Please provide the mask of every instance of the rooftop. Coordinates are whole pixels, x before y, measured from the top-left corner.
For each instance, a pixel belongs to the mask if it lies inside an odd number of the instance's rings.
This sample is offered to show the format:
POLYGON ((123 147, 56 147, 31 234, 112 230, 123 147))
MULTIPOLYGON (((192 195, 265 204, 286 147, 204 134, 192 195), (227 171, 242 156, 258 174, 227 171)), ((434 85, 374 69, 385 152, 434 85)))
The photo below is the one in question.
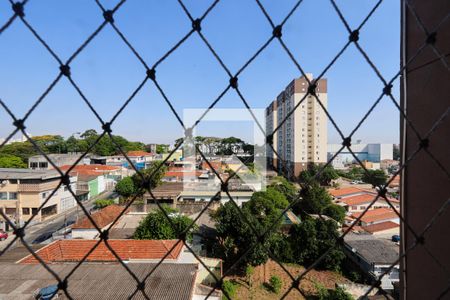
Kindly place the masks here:
POLYGON ((391 221, 386 221, 388 222, 383 222, 366 226, 363 227, 364 230, 371 233, 374 233, 386 230, 395 228, 399 228, 399 224, 396 223, 391 221))
POLYGON ((140 222, 143 219, 147 216, 147 213, 128 213, 123 215, 113 227, 110 231, 109 236, 110 239, 129 239, 133 237, 134 233, 140 222))
POLYGON ((328 191, 330 195, 331 195, 334 197, 340 197, 348 195, 356 194, 361 193, 369 193, 369 191, 362 189, 354 187, 344 187, 346 188, 331 189, 328 191))
MULTIPOLYGON (((108 240, 108 245, 115 251, 122 261, 137 260, 161 260, 179 240, 108 240)), ((36 253, 47 263, 76 262, 80 262, 87 253, 100 241, 98 240, 66 239, 68 240, 58 240, 40 249, 36 253)), ((118 262, 116 257, 109 249, 103 240, 98 245, 89 255, 85 261, 88 262, 118 262)), ((183 247, 183 242, 179 242, 166 258, 166 260, 177 260, 183 247)), ((39 262, 31 254, 18 261, 18 263, 25 264, 38 264, 39 262)))
MULTIPOLYGON (((341 202, 349 206, 356 205, 358 205, 371 202, 375 199, 376 195, 377 194, 370 193, 368 192, 364 194, 360 194, 343 198, 339 199, 339 202, 341 202)), ((399 203, 399 200, 398 200, 394 198, 388 198, 388 200, 392 203, 399 203)), ((380 197, 376 200, 379 201, 385 201, 387 200, 381 197, 380 197)))
POLYGON ((363 235, 349 234, 344 238, 346 244, 355 252, 366 259, 369 263, 386 264, 391 264, 398 260, 399 256, 399 246, 393 242, 389 240, 385 239, 376 238, 371 235, 363 235))
MULTIPOLYGON (((110 205, 91 215, 91 216, 94 221, 100 229, 103 228, 114 221, 120 214, 124 208, 118 205, 110 205)), ((92 223, 87 216, 86 216, 76 222, 72 227, 72 229, 95 229, 95 227, 92 223)))
MULTIPOLYGON (((50 153, 46 154, 50 159, 69 158, 79 158, 83 154, 82 152, 76 153, 78 152, 75 152, 71 153, 50 153)), ((40 154, 41 155, 34 155, 29 158, 30 160, 37 159, 42 159, 40 158, 46 159, 44 155, 40 154)), ((90 154, 86 154, 85 157, 90 157, 90 154)))
MULTIPOLYGON (((367 194, 363 194, 347 197, 339 200, 339 201, 346 204, 347 205, 351 206, 353 205, 357 205, 371 202, 375 199, 376 195, 369 193, 365 193, 367 194)), ((377 199, 380 200, 382 199, 377 199)))
MULTIPOLYGON (((163 183, 152 190, 152 194, 153 194, 155 198, 160 199, 168 198, 172 199, 177 198, 182 191, 183 191, 184 185, 182 182, 163 182, 163 183)), ((148 198, 150 195, 147 193, 148 198)))
MULTIPOLYGON (((89 165, 75 165, 73 169, 71 170, 76 171, 85 171, 83 170, 89 171, 102 172, 109 171, 113 171, 121 169, 121 167, 117 166, 113 166, 97 164, 93 164, 89 165)), ((73 166, 71 165, 64 165, 60 167, 61 170, 66 171, 71 167, 73 166)))
POLYGON ((31 169, 13 168, 0 168, 0 179, 37 179, 42 180, 56 178, 60 177, 60 174, 55 170, 35 170, 31 169))
POLYGON ((145 156, 154 156, 154 154, 152 153, 147 152, 143 151, 128 151, 127 154, 128 157, 132 157, 145 156))
MULTIPOLYGON (((362 222, 368 223, 377 221, 393 219, 398 218, 398 216, 392 209, 386 208, 376 208, 378 209, 369 210, 365 212, 361 219, 362 222)), ((352 214, 352 217, 356 219, 357 218, 362 214, 362 212, 360 213, 356 213, 352 214)))
MULTIPOLYGON (((114 264, 92 264, 86 265, 82 264, 72 275, 68 287, 68 293, 75 299, 97 299, 101 300, 114 299, 127 299, 134 292, 137 283, 122 265, 114 264)), ((185 300, 192 299, 197 271, 197 264, 178 264, 166 263, 158 266, 152 275, 146 280, 145 291, 148 298, 164 300, 175 299, 185 300)), ((11 264, 0 267, 0 278, 2 278, 0 286, 0 299, 32 299, 32 295, 35 290, 57 283, 53 276, 40 265, 30 265, 11 264)), ((137 275, 140 280, 154 269, 157 264, 151 263, 143 264, 129 264, 128 266, 133 273, 137 275)), ((74 268, 74 264, 61 264, 59 265, 52 265, 52 269, 63 278, 74 268)), ((146 299, 142 293, 138 292, 132 299, 146 299)), ((61 299, 68 299, 63 294, 61 299)))

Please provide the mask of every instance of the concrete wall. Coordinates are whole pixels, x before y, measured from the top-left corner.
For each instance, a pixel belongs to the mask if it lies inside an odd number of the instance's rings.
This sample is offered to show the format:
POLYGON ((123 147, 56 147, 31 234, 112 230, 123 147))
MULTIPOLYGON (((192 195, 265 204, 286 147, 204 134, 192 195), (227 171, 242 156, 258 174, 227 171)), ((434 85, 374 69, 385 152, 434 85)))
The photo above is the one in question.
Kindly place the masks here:
MULTIPOLYGON (((403 18, 404 18, 402 59, 405 63, 415 56, 402 75, 402 108, 421 135, 425 135, 449 108, 450 82, 450 71, 438 58, 432 47, 428 46, 416 57, 417 50, 425 43, 426 36, 403 0, 403 18)), ((430 137, 428 150, 438 160, 445 171, 423 150, 417 154, 404 171, 401 183, 402 206, 404 217, 413 230, 420 234, 450 197, 449 180, 450 160, 449 150, 450 118, 447 116, 430 137)), ((448 271, 450 267, 450 212, 448 206, 424 234, 424 244, 418 246, 407 253, 406 257, 402 262, 403 276, 401 295, 401 299, 450 299, 449 290, 448 271)), ((432 32, 450 12, 450 0, 410 1, 428 31, 432 32)), ((402 162, 416 151, 419 145, 419 141, 412 129, 405 121, 401 123, 401 148, 402 162)), ((443 53, 450 53, 450 23, 447 19, 437 31, 435 46, 443 53)), ((414 235, 403 225, 402 230, 403 235, 401 248, 402 252, 413 246, 416 240, 414 235)), ((446 57, 447 66, 450 60, 446 57)))
POLYGON ((99 232, 95 229, 73 229, 72 232, 72 239, 94 239, 98 236, 99 232))

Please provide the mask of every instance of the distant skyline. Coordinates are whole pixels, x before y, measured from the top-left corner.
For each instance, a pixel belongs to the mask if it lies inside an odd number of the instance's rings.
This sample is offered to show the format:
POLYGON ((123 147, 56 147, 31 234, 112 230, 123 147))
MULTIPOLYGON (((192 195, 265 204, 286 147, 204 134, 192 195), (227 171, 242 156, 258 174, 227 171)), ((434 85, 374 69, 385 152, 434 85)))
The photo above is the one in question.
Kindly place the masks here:
MULTIPOLYGON (((71 64, 72 76, 104 120, 108 121, 144 78, 146 70, 108 25, 71 64)), ((0 97, 18 117, 22 117, 58 74, 58 64, 20 21, 16 20, 0 37, 0 97)), ((198 36, 194 34, 156 69, 158 81, 180 115, 188 108, 206 108, 221 93, 228 83, 228 77, 198 36)), ((303 1, 283 29, 283 39, 304 70, 317 76, 348 40, 348 34, 328 0, 303 1)), ((219 2, 202 24, 202 32, 232 72, 236 72, 270 36, 273 31, 254 1, 229 0, 219 2)), ((156 61, 191 29, 190 22, 176 1, 127 1, 114 17, 117 25, 150 66, 156 61)), ((345 135, 349 134, 381 93, 382 83, 352 44, 324 77, 328 79, 328 109, 345 135)), ((70 1, 47 0, 29 2, 25 7, 26 19, 63 60, 67 59, 72 53, 103 20, 101 12, 93 1, 70 1)), ((112 126, 113 132, 130 140, 151 143, 172 143, 184 133, 153 83, 150 80, 112 126)), ((101 126, 66 78, 62 78, 27 121, 27 131, 32 135, 58 134, 66 137, 92 128, 101 131, 101 126)), ((252 108, 265 108, 293 79, 301 75, 276 40, 239 76, 239 87, 252 108)), ((400 16, 400 3, 385 0, 360 32, 360 44, 377 66, 384 77, 389 80, 399 70, 400 16)), ((364 142, 399 143, 399 113, 389 99, 384 98, 354 137, 355 141, 360 139, 364 142)), ((234 136, 247 140, 252 136, 252 126, 209 122, 199 126, 198 134, 206 136, 234 136)), ((337 3, 352 28, 357 27, 375 3, 369 0, 353 1, 341 1, 337 3)), ((282 20, 296 1, 262 1, 276 24, 282 20)), ((217 108, 245 108, 233 89, 217 103, 217 108)), ((0 107, 0 138, 4 138, 14 129, 10 117, 0 107)), ((200 16, 212 1, 185 1, 194 17, 200 16)), ((3 0, 0 4, 0 24, 4 23, 11 15, 10 3, 3 0)), ((329 143, 339 143, 340 139, 329 121, 329 143)), ((394 96, 399 99, 398 79, 394 84, 394 96)), ((101 1, 109 9, 118 1, 101 1)))

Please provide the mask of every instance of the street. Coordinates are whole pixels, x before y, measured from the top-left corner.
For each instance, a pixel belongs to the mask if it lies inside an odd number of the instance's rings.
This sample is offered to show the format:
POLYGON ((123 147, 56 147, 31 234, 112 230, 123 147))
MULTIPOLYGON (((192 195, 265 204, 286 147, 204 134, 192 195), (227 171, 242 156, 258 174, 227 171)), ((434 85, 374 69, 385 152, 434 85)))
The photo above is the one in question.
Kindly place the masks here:
MULTIPOLYGON (((51 237, 53 233, 63 228, 76 222, 77 217, 81 218, 84 216, 84 212, 77 206, 70 209, 56 216, 39 223, 28 226, 25 231, 25 240, 28 244, 37 243, 41 243, 51 237)), ((83 203, 83 205, 88 212, 92 209, 94 205, 94 201, 98 199, 108 199, 114 192, 107 191, 83 203)), ((14 238, 14 234, 10 233, 8 239, 4 241, 0 241, 0 251, 4 249, 14 238)))

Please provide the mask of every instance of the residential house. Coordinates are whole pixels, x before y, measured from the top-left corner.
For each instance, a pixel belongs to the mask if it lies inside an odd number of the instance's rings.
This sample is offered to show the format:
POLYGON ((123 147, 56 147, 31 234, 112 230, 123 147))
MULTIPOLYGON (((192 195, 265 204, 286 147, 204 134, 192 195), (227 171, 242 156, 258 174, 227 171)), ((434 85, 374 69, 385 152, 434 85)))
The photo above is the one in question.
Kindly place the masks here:
MULTIPOLYGON (((194 275, 190 281, 190 297, 198 293, 198 290, 207 290, 206 294, 202 294, 203 298, 212 290, 204 284, 210 285, 215 283, 214 277, 207 271, 209 270, 219 278, 222 276, 222 262, 220 259, 200 257, 205 265, 199 263, 197 259, 185 246, 182 240, 120 240, 108 239, 108 247, 104 241, 92 240, 58 240, 36 251, 36 254, 39 255, 46 264, 51 264, 52 268, 62 264, 72 264, 80 261, 86 256, 85 264, 94 267, 100 265, 118 265, 117 255, 133 271, 135 266, 141 266, 152 265, 153 267, 162 260, 162 270, 167 266, 174 266, 180 273, 172 274, 171 281, 176 283, 176 287, 170 289, 179 289, 183 281, 180 277, 187 266, 196 266, 189 271, 194 275), (115 253, 111 252, 110 247, 115 253), (195 290, 191 290, 194 286, 195 290)), ((29 255, 16 262, 20 265, 37 265, 39 263, 33 255, 29 255)), ((111 294, 111 298, 118 298, 118 294, 111 294)), ((146 287, 151 282, 152 276, 147 281, 146 287)), ((144 274, 148 274, 153 269, 150 269, 144 274)), ((217 299, 217 292, 212 299, 217 299)), ((161 294, 154 299, 160 299, 161 294)), ((180 299, 177 297, 165 299, 180 299)), ((154 276, 159 279, 158 273, 154 276)), ((101 274, 96 273, 95 278, 101 274)), ((104 274, 108 278, 110 274, 104 274)), ((161 283, 155 283, 158 287, 161 283)))
MULTIPOLYGON (((119 166, 114 166, 100 165, 96 164, 94 165, 77 165, 72 169, 71 174, 77 174, 78 178, 78 185, 80 193, 86 193, 88 194, 81 199, 86 200, 98 195, 106 190, 113 190, 118 180, 119 180, 128 174, 127 169, 119 166)), ((64 165, 59 168, 63 171, 68 171, 72 166, 68 165, 64 165)))
MULTIPOLYGON (((143 151, 129 151, 128 153, 127 151, 127 156, 133 164, 137 170, 146 169, 144 168, 150 167, 149 166, 154 159, 154 153, 151 153, 143 151)), ((123 166, 130 168, 128 160, 125 160, 123 166)))
MULTIPOLYGON (((53 170, 37 170, 6 168, 0 168, 0 207, 11 220, 21 225, 28 220, 34 215, 33 222, 39 222, 46 218, 60 213, 76 205, 75 199, 66 186, 59 186, 61 177, 57 171, 53 170), (42 205, 42 210, 38 210, 42 205)), ((70 176, 70 186, 73 192, 76 193, 77 176, 70 176)), ((5 220, 0 220, 0 228, 7 230, 11 230, 5 220)))
POLYGON ((344 187, 342 188, 332 189, 328 190, 329 194, 335 199, 339 199, 347 197, 360 195, 362 194, 373 193, 373 191, 371 191, 355 187, 344 187))
MULTIPOLYGON (((135 274, 149 274, 153 272, 145 282, 144 289, 146 296, 139 290, 132 299, 172 299, 183 300, 204 299, 209 291, 200 295, 197 290, 199 286, 196 281, 200 273, 198 264, 181 264, 167 263, 158 265, 154 263, 136 263, 127 265, 128 269, 135 274)), ((137 282, 122 265, 115 263, 86 263, 80 265, 68 281, 67 290, 72 299, 94 299, 98 300, 127 299, 132 295, 136 288, 137 282)), ((34 293, 46 287, 57 287, 57 282, 52 274, 39 264, 4 264, 0 269, 0 277, 2 281, 0 288, 0 299, 35 299, 34 293)), ((71 261, 52 265, 52 270, 58 274, 68 274, 74 269, 74 265, 71 261)), ((214 300, 220 299, 220 295, 218 291, 208 298, 214 300)), ((58 298, 66 299, 62 291, 57 291, 58 298)))
POLYGON ((400 225, 397 223, 390 221, 386 221, 384 222, 378 223, 365 226, 362 227, 362 229, 371 234, 382 237, 391 237, 394 235, 399 235, 400 233, 400 225))
MULTIPOLYGON (((97 212, 91 214, 91 217, 99 228, 102 230, 106 228, 118 218, 124 209, 125 208, 117 205, 110 205, 97 212)), ((95 239, 99 237, 99 232, 91 221, 87 216, 82 217, 84 218, 79 219, 76 223, 72 225, 72 239, 95 239)))
MULTIPOLYGON (((346 210, 346 211, 350 213, 354 213, 363 211, 374 201, 377 196, 377 194, 372 193, 368 193, 351 196, 340 198, 336 200, 336 204, 343 206, 346 210)), ((394 198, 388 198, 387 200, 379 196, 376 201, 370 206, 369 210, 380 208, 391 208, 391 205, 395 207, 395 209, 400 210, 400 201, 394 198), (390 203, 389 205, 388 200, 390 203)))
POLYGON ((174 161, 182 161, 183 159, 183 151, 182 149, 178 149, 172 153, 163 153, 160 157, 161 160, 166 160, 166 158, 168 158, 167 161, 171 162, 174 161))
POLYGON ((399 224, 400 222, 399 217, 395 211, 391 209, 387 208, 376 208, 378 209, 369 210, 364 213, 362 212, 355 213, 350 216, 352 223, 358 219, 361 215, 361 217, 357 225, 366 226, 386 222, 393 222, 399 224))
POLYGON ((349 233, 344 238, 345 245, 344 249, 347 256, 358 268, 366 274, 369 279, 378 280, 380 276, 387 272, 381 279, 381 288, 385 290, 392 290, 394 283, 399 282, 399 265, 397 261, 399 257, 399 246, 395 243, 387 239, 382 239, 371 235, 365 234, 360 235, 358 234, 349 233), (392 269, 388 269, 396 262, 392 269))

